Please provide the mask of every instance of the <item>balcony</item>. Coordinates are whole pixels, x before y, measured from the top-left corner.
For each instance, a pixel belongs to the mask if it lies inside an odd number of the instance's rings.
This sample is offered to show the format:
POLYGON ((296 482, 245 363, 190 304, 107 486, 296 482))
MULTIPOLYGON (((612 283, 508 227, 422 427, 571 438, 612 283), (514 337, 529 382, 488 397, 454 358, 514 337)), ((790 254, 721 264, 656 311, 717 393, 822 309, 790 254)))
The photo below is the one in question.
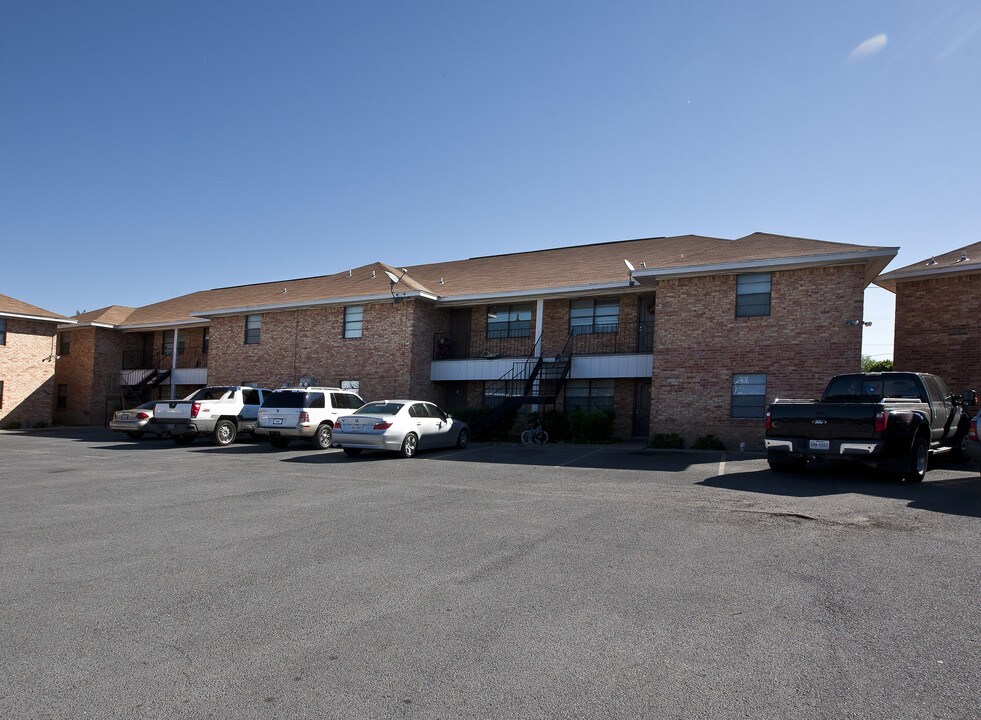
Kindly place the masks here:
MULTIPOLYGON (((649 354, 653 353, 654 321, 646 321, 628 325, 619 323, 602 325, 592 325, 587 328, 574 328, 568 340, 567 351, 571 356, 594 355, 612 355, 649 354)), ((433 339, 433 360, 485 359, 527 357, 533 353, 534 343, 531 337, 476 337, 471 333, 437 332, 433 339)), ((551 348, 546 345, 543 349, 545 354, 557 353, 561 348, 551 348)))
POLYGON ((172 349, 164 353, 155 353, 136 350, 123 352, 121 370, 169 369, 173 367, 179 369, 206 368, 208 355, 205 349, 199 346, 189 346, 179 342, 177 349, 176 366, 172 356, 172 349))

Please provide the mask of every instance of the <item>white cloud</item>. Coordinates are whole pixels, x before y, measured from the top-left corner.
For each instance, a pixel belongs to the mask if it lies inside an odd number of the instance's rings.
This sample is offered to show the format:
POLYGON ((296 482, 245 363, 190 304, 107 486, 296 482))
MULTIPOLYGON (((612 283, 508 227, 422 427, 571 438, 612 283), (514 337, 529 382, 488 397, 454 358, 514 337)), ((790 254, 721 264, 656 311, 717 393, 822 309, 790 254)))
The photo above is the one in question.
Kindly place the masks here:
POLYGON ((887 44, 887 36, 884 34, 879 34, 864 41, 854 48, 848 57, 848 61, 858 61, 876 54, 880 52, 887 44))

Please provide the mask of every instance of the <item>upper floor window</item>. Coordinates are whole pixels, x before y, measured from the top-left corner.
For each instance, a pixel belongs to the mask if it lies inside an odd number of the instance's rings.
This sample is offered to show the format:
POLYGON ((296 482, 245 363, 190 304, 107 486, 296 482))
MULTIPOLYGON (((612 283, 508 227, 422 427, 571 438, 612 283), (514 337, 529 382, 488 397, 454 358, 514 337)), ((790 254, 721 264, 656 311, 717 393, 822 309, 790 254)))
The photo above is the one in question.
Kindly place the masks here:
POLYGON ((210 327, 206 327, 203 331, 202 346, 202 354, 209 354, 210 334, 210 327))
POLYGON ((487 321, 487 339, 529 337, 531 333, 531 325, 532 305, 511 305, 509 306, 493 306, 488 310, 487 321))
POLYGON ((57 384, 56 405, 56 409, 66 409, 68 400, 68 384, 57 384))
POLYGON ((570 307, 569 330, 571 334, 617 333, 619 329, 619 298, 606 298, 604 299, 589 299, 572 301, 570 307))
POLYGON ((736 418, 761 418, 765 416, 766 396, 766 374, 734 374, 732 380, 731 417, 736 418))
MULTIPOLYGON (((162 344, 162 354, 165 356, 169 356, 173 354, 174 350, 174 340, 175 330, 167 330, 163 331, 162 344)), ((179 335, 177 343, 177 349, 178 355, 183 354, 185 349, 185 342, 184 337, 179 335)))
POLYGON ((6 345, 6 318, 0 318, 0 345, 6 345))
POLYGON ((57 355, 60 357, 64 357, 69 356, 71 344, 71 334, 68 332, 62 332, 58 334, 58 350, 57 355))
POLYGON ((770 316, 771 289, 771 273, 737 274, 736 317, 770 316))
POLYGON ((362 338, 364 305, 357 305, 355 306, 347 306, 344 310, 344 338, 362 338))
POLYGON ((259 344, 261 332, 262 316, 261 314, 246 315, 245 326, 245 333, 244 344, 259 344))

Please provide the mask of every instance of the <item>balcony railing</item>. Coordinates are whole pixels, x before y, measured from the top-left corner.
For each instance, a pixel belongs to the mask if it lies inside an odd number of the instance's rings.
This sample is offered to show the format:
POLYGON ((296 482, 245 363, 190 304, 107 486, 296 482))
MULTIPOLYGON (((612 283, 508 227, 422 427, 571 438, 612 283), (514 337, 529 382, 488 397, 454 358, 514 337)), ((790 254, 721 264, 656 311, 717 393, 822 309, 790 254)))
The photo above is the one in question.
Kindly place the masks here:
MULTIPOLYGON (((568 351, 573 355, 608 354, 644 354, 653 352, 654 321, 646 321, 636 324, 609 324, 575 328, 569 337, 568 351)), ((440 360, 509 357, 525 357, 533 351, 534 344, 530 336, 521 338, 495 338, 475 337, 470 333, 437 332, 433 339, 433 360, 440 360)), ((555 348, 544 347, 545 354, 557 352, 555 348)))
MULTIPOLYGON (((147 369, 168 369, 174 366, 172 350, 165 353, 155 353, 136 350, 132 351, 124 351, 122 359, 122 370, 147 369)), ((207 367, 208 355, 201 346, 192 346, 179 343, 177 349, 176 368, 202 368, 207 367)))

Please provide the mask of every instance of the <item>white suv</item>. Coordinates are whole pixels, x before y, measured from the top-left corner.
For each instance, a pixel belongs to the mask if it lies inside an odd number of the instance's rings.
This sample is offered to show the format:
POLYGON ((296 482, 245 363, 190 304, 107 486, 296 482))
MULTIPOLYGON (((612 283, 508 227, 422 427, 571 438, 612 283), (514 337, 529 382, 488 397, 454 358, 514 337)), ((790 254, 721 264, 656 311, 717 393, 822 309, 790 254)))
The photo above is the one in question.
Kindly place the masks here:
POLYGON ((355 393, 331 387, 301 387, 280 389, 268 393, 258 413, 258 422, 254 433, 260 437, 268 437, 274 448, 285 448, 292 438, 304 438, 309 440, 316 449, 327 449, 331 447, 334 424, 339 416, 348 414, 364 405, 364 401, 355 393))

